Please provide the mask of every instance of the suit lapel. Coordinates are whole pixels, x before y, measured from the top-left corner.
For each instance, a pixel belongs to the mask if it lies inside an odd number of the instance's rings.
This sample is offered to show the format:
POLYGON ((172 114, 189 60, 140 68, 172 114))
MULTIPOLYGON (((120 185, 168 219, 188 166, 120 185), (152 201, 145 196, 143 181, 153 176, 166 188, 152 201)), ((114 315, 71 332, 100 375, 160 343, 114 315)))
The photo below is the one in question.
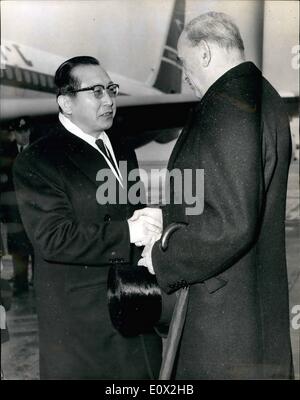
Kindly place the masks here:
MULTIPOLYGON (((175 162, 178 156, 179 151, 181 150, 182 146, 188 135, 195 111, 194 107, 190 112, 188 118, 188 119, 179 137, 172 152, 169 160, 167 170, 172 170, 175 162)), ((198 108, 197 106, 196 109, 198 108)))
POLYGON ((109 168, 106 162, 100 153, 95 149, 83 140, 79 138, 75 135, 62 128, 60 132, 60 139, 62 142, 62 146, 64 146, 66 155, 79 170, 85 174, 90 181, 94 183, 95 186, 97 186, 96 175, 99 170, 105 168, 109 168))

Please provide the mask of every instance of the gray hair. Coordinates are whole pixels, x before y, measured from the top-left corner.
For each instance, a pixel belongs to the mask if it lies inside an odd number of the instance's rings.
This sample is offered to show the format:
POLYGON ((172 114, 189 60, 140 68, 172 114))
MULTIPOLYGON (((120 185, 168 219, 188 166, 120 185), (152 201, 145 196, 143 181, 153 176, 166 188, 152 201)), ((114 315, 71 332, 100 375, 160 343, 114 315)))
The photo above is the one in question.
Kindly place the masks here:
POLYGON ((236 48, 243 52, 244 50, 244 45, 238 28, 231 18, 231 17, 224 13, 218 12, 208 12, 197 17, 192 20, 185 26, 184 31, 193 47, 198 45, 201 40, 205 40, 217 43, 222 48, 229 50, 236 48))

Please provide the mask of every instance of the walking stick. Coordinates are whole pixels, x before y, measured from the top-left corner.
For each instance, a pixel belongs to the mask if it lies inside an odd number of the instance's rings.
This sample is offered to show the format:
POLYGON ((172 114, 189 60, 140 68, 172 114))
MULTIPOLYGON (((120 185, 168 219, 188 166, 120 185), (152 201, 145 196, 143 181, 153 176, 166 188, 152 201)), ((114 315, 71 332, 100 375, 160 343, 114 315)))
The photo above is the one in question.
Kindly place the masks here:
MULTIPOLYGON (((175 360, 177 353, 185 321, 187 309, 188 301, 189 287, 187 286, 180 289, 176 294, 178 293, 177 298, 169 328, 168 334, 165 347, 163 354, 163 358, 159 376, 159 380, 167 380, 171 379, 173 369, 175 360)), ((165 230, 161 239, 161 249, 165 252, 168 246, 168 241, 171 234, 175 231, 182 227, 186 226, 186 223, 171 223, 165 230)))

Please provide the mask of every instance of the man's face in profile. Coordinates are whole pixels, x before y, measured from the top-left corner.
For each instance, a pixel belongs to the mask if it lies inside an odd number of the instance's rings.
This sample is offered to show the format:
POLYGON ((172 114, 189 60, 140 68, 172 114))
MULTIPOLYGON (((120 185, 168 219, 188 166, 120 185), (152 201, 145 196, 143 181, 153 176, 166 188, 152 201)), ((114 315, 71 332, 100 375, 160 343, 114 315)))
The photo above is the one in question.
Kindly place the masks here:
POLYGON ((200 60, 200 55, 198 51, 197 46, 192 47, 190 42, 187 38, 185 33, 183 32, 179 38, 177 47, 178 51, 178 56, 182 63, 185 75, 185 80, 193 90, 196 96, 200 98, 203 96, 203 92, 201 82, 201 76, 202 70, 200 60))
MULTIPOLYGON (((109 129, 112 125, 116 110, 116 100, 108 95, 107 91, 104 91, 102 98, 96 98, 93 91, 90 90, 86 91, 77 92, 74 96, 70 96, 71 106, 71 121, 78 126, 85 132, 93 136, 97 136, 102 131, 109 129)), ((98 65, 81 65, 74 68, 73 75, 81 82, 80 89, 87 88, 97 85, 101 85, 106 88, 112 81, 104 69, 98 65)))

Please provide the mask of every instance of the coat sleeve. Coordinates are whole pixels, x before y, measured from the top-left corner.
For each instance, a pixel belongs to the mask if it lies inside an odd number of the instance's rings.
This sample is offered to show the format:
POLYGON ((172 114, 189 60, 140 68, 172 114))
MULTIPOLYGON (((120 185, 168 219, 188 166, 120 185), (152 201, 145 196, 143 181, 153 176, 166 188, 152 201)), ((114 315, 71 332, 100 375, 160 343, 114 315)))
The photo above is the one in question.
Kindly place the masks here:
MULTIPOLYGON (((139 194, 140 202, 137 204, 132 204, 128 200, 127 207, 127 214, 129 219, 132 216, 135 210, 143 208, 147 206, 146 197, 146 192, 145 187, 139 175, 134 182, 128 181, 128 191, 134 185, 138 185, 140 189, 139 194)), ((128 171, 139 168, 137 157, 134 149, 132 145, 128 140, 123 140, 123 149, 125 149, 128 168, 128 171)), ((131 261, 133 265, 137 265, 138 261, 142 257, 141 254, 143 249, 142 247, 138 247, 132 244, 131 249, 132 247, 131 256, 131 261)))
POLYGON ((92 265, 108 264, 114 260, 118 259, 129 263, 130 253, 130 247, 129 230, 127 221, 116 221, 85 223, 77 219, 74 213, 63 182, 57 169, 52 165, 47 165, 47 161, 39 159, 36 154, 33 155, 34 163, 29 161, 28 151, 16 160, 13 171, 18 203, 23 222, 28 235, 35 248, 46 261, 65 264, 92 265))
MULTIPOLYGON (((167 292, 171 292, 179 281, 190 284, 202 282, 217 275, 233 265, 240 258, 244 255, 255 242, 260 228, 260 217, 263 207, 263 169, 261 151, 260 112, 258 105, 234 101, 219 95, 213 97, 202 110, 201 115, 197 115, 198 121, 193 126, 193 135, 195 135, 195 125, 197 130, 193 149, 198 154, 193 154, 194 160, 193 167, 204 169, 204 209, 200 215, 186 217, 187 226, 178 230, 171 236, 167 251, 163 252, 157 242, 153 248, 152 257, 154 269, 160 286, 167 292)), ((164 214, 168 212, 168 205, 164 210, 164 214)))

